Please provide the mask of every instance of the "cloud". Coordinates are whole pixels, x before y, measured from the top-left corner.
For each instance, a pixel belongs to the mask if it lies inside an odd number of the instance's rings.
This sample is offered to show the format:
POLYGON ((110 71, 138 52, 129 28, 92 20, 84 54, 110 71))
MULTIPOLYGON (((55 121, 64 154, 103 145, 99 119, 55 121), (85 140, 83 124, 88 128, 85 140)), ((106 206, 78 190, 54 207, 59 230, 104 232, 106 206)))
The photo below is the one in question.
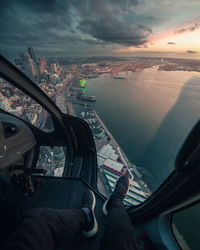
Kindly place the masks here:
MULTIPOLYGON (((148 42, 148 38, 152 33, 152 29, 144 24, 140 24, 140 18, 136 16, 134 10, 129 10, 130 4, 132 7, 137 6, 138 2, 134 0, 130 1, 124 1, 116 0, 106 1, 110 4, 105 4, 105 1, 99 0, 95 1, 90 1, 90 5, 88 9, 85 5, 80 8, 77 8, 77 11, 81 19, 77 27, 80 31, 97 39, 109 43, 113 43, 126 46, 137 46, 144 45, 148 42)), ((145 19, 150 17, 142 17, 145 19)))
MULTIPOLYGON (((74 56, 89 55, 96 52, 102 54, 103 50, 107 56, 108 51, 112 52, 115 49, 131 47, 144 48, 151 45, 151 37, 159 34, 161 30, 164 31, 169 29, 174 30, 178 23, 183 23, 188 17, 191 21, 191 11, 192 13, 192 19, 196 18, 192 11, 196 11, 199 14, 197 6, 194 8, 185 8, 185 4, 188 5, 188 0, 176 1, 172 3, 170 0, 163 1, 155 0, 150 1, 146 0, 36 0, 32 1, 22 0, 1 0, 0 17, 0 32, 1 36, 0 43, 0 53, 6 56, 14 55, 17 56, 19 52, 24 52, 27 46, 30 46, 41 53, 42 49, 51 56, 57 55, 59 50, 60 55, 66 56, 74 56), (184 11, 184 15, 180 14, 184 11)), ((199 24, 196 22, 193 26, 187 28, 191 31, 197 28, 199 24)), ((190 1, 192 7, 195 0, 190 1)))
POLYGON ((0 51, 6 52, 3 48, 12 47, 11 50, 17 53, 22 47, 33 46, 34 48, 49 47, 53 54, 53 48, 57 49, 58 47, 63 49, 63 51, 67 51, 70 46, 75 44, 79 44, 81 49, 82 44, 93 46, 116 44, 126 46, 144 46, 148 43, 152 30, 149 26, 149 22, 155 18, 149 15, 141 17, 135 14, 135 7, 139 5, 139 0, 107 0, 109 1, 101 0, 39 0, 30 1, 22 0, 2 0, 0 12, 0 31, 1 35, 0 44, 0 51))
POLYGON ((197 54, 199 52, 196 51, 188 50, 185 52, 192 54, 197 54))
POLYGON ((188 27, 175 30, 174 34, 175 33, 176 34, 180 34, 186 32, 191 32, 196 30, 200 28, 200 22, 197 22, 192 25, 188 27))
POLYGON ((172 42, 167 42, 168 45, 176 45, 176 43, 172 42))
POLYGON ((110 43, 114 43, 126 46, 136 46, 145 45, 148 41, 148 37, 152 32, 149 28, 145 27, 138 27, 137 25, 131 26, 125 26, 119 22, 119 21, 114 18, 109 18, 108 22, 102 23, 102 22, 98 20, 92 21, 94 20, 86 20, 82 21, 79 27, 81 31, 86 33, 99 40, 106 41, 104 42, 110 43), (118 27, 116 30, 116 26, 118 27))

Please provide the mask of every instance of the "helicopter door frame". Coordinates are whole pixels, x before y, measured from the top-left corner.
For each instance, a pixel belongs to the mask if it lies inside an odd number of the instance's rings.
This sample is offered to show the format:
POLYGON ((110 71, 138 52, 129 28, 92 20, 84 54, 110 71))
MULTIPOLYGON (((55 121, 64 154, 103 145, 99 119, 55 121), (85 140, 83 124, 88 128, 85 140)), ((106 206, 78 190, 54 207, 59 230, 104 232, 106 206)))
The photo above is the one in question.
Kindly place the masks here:
MULTIPOLYGON (((66 177, 71 177, 74 173, 73 168, 76 162, 80 162, 83 166, 85 163, 84 170, 79 177, 84 179, 88 184, 97 189, 97 160, 95 144, 92 134, 88 124, 84 121, 78 118, 69 115, 63 114, 53 101, 31 80, 11 63, 7 59, 0 55, 0 77, 6 80, 22 91, 27 95, 33 99, 49 112, 51 116, 54 126, 54 138, 57 138, 62 145, 62 146, 67 145, 67 154, 66 156, 68 165, 65 168, 63 176, 66 177), (81 157, 84 160, 76 160, 81 157)), ((42 132, 48 136, 48 133, 42 132)))

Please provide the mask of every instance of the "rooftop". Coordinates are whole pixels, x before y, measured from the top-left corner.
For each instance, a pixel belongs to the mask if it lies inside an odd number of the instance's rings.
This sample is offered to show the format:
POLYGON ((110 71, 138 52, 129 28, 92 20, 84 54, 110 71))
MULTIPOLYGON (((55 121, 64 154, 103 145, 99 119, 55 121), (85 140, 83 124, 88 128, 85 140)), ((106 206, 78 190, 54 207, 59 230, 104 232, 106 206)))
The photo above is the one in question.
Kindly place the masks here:
POLYGON ((123 174, 127 171, 128 167, 123 165, 122 163, 115 161, 111 159, 106 159, 103 164, 102 167, 109 169, 111 171, 113 171, 119 174, 123 174))

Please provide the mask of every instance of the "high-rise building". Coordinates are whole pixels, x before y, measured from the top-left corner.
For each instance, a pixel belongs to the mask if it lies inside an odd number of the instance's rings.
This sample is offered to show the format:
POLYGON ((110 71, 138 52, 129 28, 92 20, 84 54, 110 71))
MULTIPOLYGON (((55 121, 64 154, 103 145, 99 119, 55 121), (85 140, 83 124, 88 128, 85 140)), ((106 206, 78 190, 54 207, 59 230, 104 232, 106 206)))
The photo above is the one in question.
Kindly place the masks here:
POLYGON ((33 79, 36 75, 37 77, 37 70, 36 65, 33 59, 32 60, 29 53, 25 53, 23 58, 24 62, 24 69, 26 73, 29 77, 33 79))
POLYGON ((28 52, 30 56, 31 59, 35 62, 36 62, 36 60, 33 48, 29 47, 28 48, 28 52))
POLYGON ((40 72, 42 75, 47 68, 46 59, 44 58, 39 58, 39 66, 40 72))
POLYGON ((26 74, 29 75, 30 75, 30 64, 29 66, 30 57, 29 53, 25 53, 23 56, 24 68, 26 74))
POLYGON ((23 71, 24 70, 24 66, 23 66, 21 58, 19 57, 20 58, 16 58, 14 59, 15 63, 15 66, 19 69, 23 71))
POLYGON ((30 65, 31 73, 33 77, 37 76, 38 72, 37 73, 37 68, 34 60, 31 59, 30 61, 30 65))
POLYGON ((57 68, 60 68, 59 61, 57 59, 56 62, 57 68))
POLYGON ((19 57, 21 62, 22 70, 26 71, 25 70, 25 57, 23 53, 21 53, 19 57))
POLYGON ((53 73, 57 73, 58 69, 57 71, 57 67, 56 63, 52 63, 54 64, 51 64, 51 72, 53 73))
POLYGON ((3 108, 3 110, 8 111, 11 109, 10 102, 8 98, 4 98, 1 102, 1 108, 3 108))
POLYGON ((52 74, 51 73, 50 78, 51 83, 56 84, 58 83, 58 75, 56 74, 52 74))

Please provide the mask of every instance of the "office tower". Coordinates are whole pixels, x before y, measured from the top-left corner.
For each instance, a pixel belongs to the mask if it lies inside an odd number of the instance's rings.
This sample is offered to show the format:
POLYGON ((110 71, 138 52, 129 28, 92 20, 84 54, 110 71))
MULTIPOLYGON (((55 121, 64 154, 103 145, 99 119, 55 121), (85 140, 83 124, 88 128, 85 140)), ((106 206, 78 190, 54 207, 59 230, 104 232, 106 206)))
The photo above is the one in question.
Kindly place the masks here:
POLYGON ((42 75, 47 68, 46 59, 44 58, 39 58, 39 66, 40 72, 42 75))
POLYGON ((59 62, 60 61, 56 60, 56 65, 59 70, 60 67, 59 62))
POLYGON ((54 64, 51 64, 51 72, 53 73, 57 73, 57 67, 56 63, 52 63, 54 64))
POLYGON ((33 79, 36 75, 37 77, 37 70, 36 65, 33 59, 32 60, 29 53, 25 53, 23 58, 24 62, 24 69, 26 73, 29 77, 33 79))
POLYGON ((25 71, 25 58, 23 53, 21 53, 19 57, 21 62, 22 70, 25 71))
POLYGON ((30 56, 31 59, 35 62, 36 62, 36 60, 33 48, 29 47, 28 48, 28 52, 30 56))

